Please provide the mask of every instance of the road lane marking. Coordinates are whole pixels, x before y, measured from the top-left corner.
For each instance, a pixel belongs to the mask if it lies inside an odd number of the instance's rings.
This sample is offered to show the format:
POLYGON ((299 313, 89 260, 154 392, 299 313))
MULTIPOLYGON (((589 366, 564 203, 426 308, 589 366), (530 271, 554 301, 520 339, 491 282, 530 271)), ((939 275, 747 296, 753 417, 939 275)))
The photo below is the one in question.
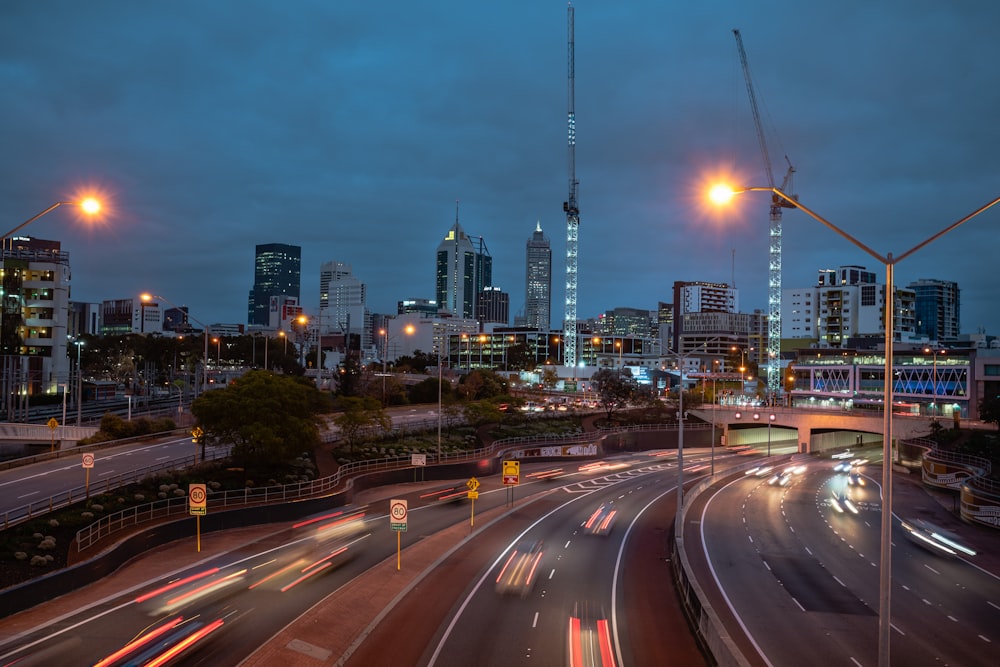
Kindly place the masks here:
POLYGON ((539 616, 539 612, 536 611, 534 615, 533 621, 532 624, 532 628, 536 628, 538 620, 539 616))
POLYGON ((39 493, 39 491, 35 491, 17 497, 18 499, 22 499, 39 493))
POLYGON ((947 618, 952 621, 957 623, 958 621, 958 619, 951 615, 947 615, 947 618))
POLYGON ((978 635, 979 638, 988 643, 992 643, 992 641, 988 638, 986 636, 979 634, 981 635, 978 635))
POLYGON ((1000 610, 1000 606, 997 605, 990 601, 987 601, 987 604, 999 610, 1000 610))
POLYGON ((890 627, 903 636, 906 636, 906 633, 893 624, 890 623, 890 627))
POLYGON ((549 577, 547 578, 550 580, 552 579, 556 570, 553 568, 550 573, 549 577))
POLYGON ((940 572, 936 570, 932 567, 929 564, 928 566, 925 562, 924 566, 928 569, 936 574, 940 575, 940 572))
POLYGON ((106 471, 99 473, 99 476, 106 476, 114 473, 116 471, 112 470, 107 470, 109 471, 106 471))

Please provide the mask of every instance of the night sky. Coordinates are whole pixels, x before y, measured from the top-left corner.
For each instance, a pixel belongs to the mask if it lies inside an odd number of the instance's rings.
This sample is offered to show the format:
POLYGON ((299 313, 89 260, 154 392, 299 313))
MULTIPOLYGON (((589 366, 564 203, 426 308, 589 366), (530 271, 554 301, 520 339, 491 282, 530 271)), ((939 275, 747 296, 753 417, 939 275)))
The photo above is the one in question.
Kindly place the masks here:
MULTIPOLYGON (((104 193, 111 206, 99 225, 86 225, 66 206, 31 224, 23 233, 59 241, 72 258, 72 300, 97 302, 152 292, 185 306, 202 322, 245 323, 255 244, 280 242, 302 246, 302 300, 307 313, 318 307, 320 263, 342 260, 367 284, 369 309, 390 314, 402 298, 433 298, 434 252, 457 214, 466 232, 484 238, 494 260, 494 284, 511 294, 511 316, 523 309, 525 244, 539 220, 553 247, 553 323, 563 317, 567 178, 567 4, 556 0, 369 2, 222 0, 149 1, 7 0, 0 4, 0 170, 0 212, 6 232, 52 204, 92 187, 104 193)), ((802 2, 793 0, 692 2, 575 2, 577 155, 580 209, 578 318, 594 317, 616 306, 654 309, 676 280, 736 281, 742 311, 767 310, 768 197, 749 193, 725 213, 709 208, 701 194, 715 175, 727 174, 743 185, 767 185, 732 28, 740 28, 755 81, 775 177, 780 184, 790 160, 796 169, 792 190, 808 206, 880 253, 900 254, 998 196, 1000 2, 915 0, 802 2)), ((955 280, 962 290, 962 331, 1000 334, 995 284, 1000 210, 998 206, 896 265, 897 286, 921 278, 955 280)), ((784 287, 812 286, 818 269, 864 264, 884 281, 884 267, 801 212, 784 212, 784 287)))

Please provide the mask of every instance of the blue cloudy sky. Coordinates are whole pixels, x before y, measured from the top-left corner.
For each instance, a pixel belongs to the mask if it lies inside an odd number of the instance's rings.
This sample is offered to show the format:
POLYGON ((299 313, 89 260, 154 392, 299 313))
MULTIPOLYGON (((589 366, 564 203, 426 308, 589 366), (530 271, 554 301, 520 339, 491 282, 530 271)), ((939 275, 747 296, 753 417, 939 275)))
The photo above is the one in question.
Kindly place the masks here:
MULTIPOLYGON (((511 294, 512 312, 524 307, 524 245, 538 220, 553 243, 553 321, 563 315, 566 194, 567 6, 563 0, 368 2, 313 0, 93 0, 5 0, 0 6, 0 211, 6 230, 87 186, 107 192, 114 210, 100 225, 86 227, 64 206, 24 231, 61 242, 73 261, 73 299, 96 302, 151 291, 190 308, 196 319, 213 322, 245 322, 255 244, 283 242, 303 246, 302 297, 307 310, 317 308, 320 263, 346 261, 367 285, 371 310, 393 313, 397 299, 433 295, 434 253, 460 202, 460 222, 471 235, 483 236, 494 258, 494 283, 511 294)), ((729 173, 747 185, 766 182, 732 30, 740 28, 754 75, 776 177, 782 179, 786 154, 797 169, 793 189, 804 203, 881 253, 900 254, 998 195, 1000 4, 989 0, 915 0, 607 1, 575 1, 577 150, 580 210, 578 316, 585 319, 617 306, 655 308, 675 280, 736 281, 742 310, 767 309, 767 198, 748 194, 726 214, 707 210, 699 193, 712 174, 729 173)), ((1000 334, 995 269, 1000 212, 998 206, 897 265, 898 285, 923 277, 958 281, 962 290, 962 330, 1000 334)), ((817 269, 861 263, 884 279, 884 267, 800 212, 784 212, 784 286, 813 285, 817 269)))

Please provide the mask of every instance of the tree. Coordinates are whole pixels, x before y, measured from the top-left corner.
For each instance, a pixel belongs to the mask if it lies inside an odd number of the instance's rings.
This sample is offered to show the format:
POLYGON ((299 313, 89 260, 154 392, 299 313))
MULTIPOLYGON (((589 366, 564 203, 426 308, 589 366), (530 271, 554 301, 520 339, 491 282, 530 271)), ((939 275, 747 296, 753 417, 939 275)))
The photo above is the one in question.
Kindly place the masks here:
POLYGON ((482 400, 506 394, 508 390, 508 382, 493 371, 484 369, 478 369, 460 378, 458 390, 461 395, 468 400, 482 400))
POLYGON ((355 445, 363 441, 366 432, 374 428, 379 428, 384 431, 389 431, 392 425, 391 419, 383 408, 380 401, 371 397, 345 397, 340 400, 340 405, 343 410, 342 414, 335 418, 334 422, 340 430, 342 438, 347 442, 349 451, 353 452, 355 445))
POLYGON ((312 451, 319 442, 318 429, 315 418, 317 414, 329 408, 323 397, 310 381, 299 378, 275 375, 265 371, 250 371, 224 388, 206 392, 193 402, 191 410, 196 419, 196 428, 202 429, 202 442, 232 446, 232 457, 246 468, 261 469, 288 461, 304 451, 312 451))
POLYGON ((985 396, 980 402, 978 407, 980 418, 983 422, 996 424, 1000 431, 1000 395, 994 395, 992 396, 985 396))
POLYGON ((626 406, 632 397, 635 390, 635 383, 632 378, 608 369, 602 369, 593 374, 592 381, 597 387, 598 402, 606 412, 606 416, 609 421, 615 411, 626 406))
POLYGON ((504 413, 500 411, 498 404, 487 400, 476 401, 465 404, 463 412, 465 418, 468 423, 476 427, 491 423, 501 423, 504 417, 504 413))
MULTIPOLYGON (((438 399, 438 389, 439 381, 437 377, 429 377, 410 388, 409 393, 409 399, 411 403, 436 403, 438 399)), ((442 400, 449 400, 452 396, 452 387, 450 382, 446 380, 442 380, 441 385, 441 392, 442 400)))
POLYGON ((559 379, 557 371, 550 366, 546 366, 542 374, 541 383, 548 389, 553 389, 557 386, 559 379))

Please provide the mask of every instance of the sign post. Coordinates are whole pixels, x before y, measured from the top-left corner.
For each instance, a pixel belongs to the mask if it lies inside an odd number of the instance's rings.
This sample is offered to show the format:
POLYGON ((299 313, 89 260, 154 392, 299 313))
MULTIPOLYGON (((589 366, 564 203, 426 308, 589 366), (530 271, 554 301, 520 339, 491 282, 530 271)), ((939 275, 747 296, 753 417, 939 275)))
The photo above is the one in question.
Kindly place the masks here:
POLYGON ((519 484, 519 466, 520 462, 517 460, 504 460, 502 463, 502 469, 503 483, 508 490, 508 501, 513 506, 514 497, 513 495, 514 487, 519 484))
POLYGON ((85 490, 86 498, 89 499, 89 484, 90 470, 95 466, 95 457, 93 453, 84 453, 82 456, 82 466, 85 470, 85 490))
POLYGON ((426 454, 411 454, 411 465, 414 466, 414 482, 417 482, 417 468, 421 468, 421 478, 423 478, 427 463, 426 458, 426 454))
POLYGON ((47 424, 51 431, 51 443, 50 452, 54 452, 54 436, 55 432, 59 425, 58 421, 53 417, 48 420, 47 424))
POLYGON ((471 503, 470 526, 474 526, 474 507, 475 501, 478 497, 478 488, 480 487, 480 483, 477 478, 473 477, 467 481, 466 485, 469 490, 468 493, 468 498, 470 499, 471 503))
POLYGON ((408 513, 408 502, 404 499, 391 499, 389 515, 391 529, 397 533, 397 572, 401 567, 401 533, 407 531, 408 513))
POLYGON ((191 483, 189 487, 188 499, 189 503, 189 513, 196 516, 197 551, 200 553, 200 517, 207 514, 207 493, 206 484, 202 484, 191 483))

